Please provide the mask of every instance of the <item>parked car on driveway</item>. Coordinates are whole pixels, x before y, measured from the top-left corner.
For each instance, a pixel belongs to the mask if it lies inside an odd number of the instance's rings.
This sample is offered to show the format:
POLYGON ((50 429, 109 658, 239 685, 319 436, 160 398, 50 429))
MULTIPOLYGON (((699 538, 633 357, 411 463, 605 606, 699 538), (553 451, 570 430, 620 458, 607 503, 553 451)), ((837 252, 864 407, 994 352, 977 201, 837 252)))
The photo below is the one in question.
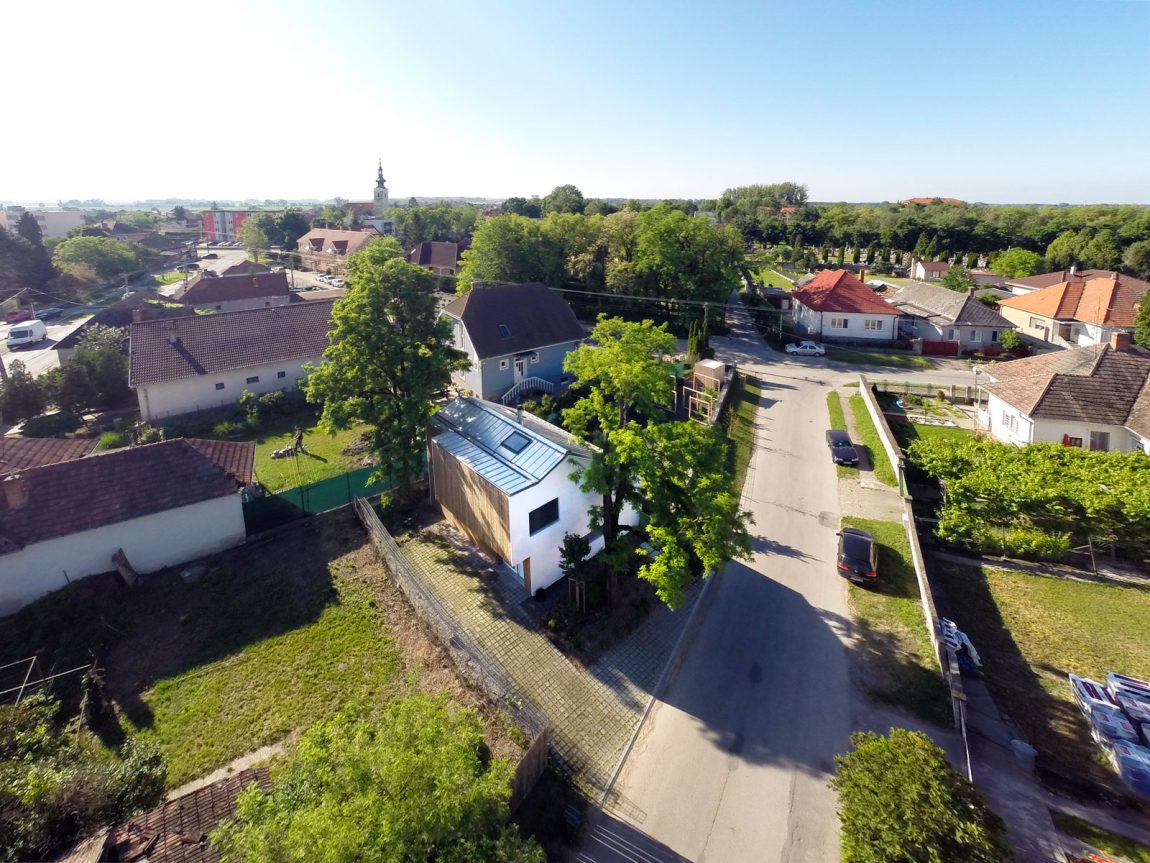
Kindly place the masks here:
POLYGON ((791 355, 808 356, 825 356, 826 351, 824 346, 814 341, 803 340, 797 343, 786 344, 785 352, 791 355))
POLYGON ((859 459, 857 451, 852 444, 847 432, 840 430, 827 430, 825 436, 834 464, 857 467, 859 459))
POLYGON ((855 528, 842 528, 838 534, 839 538, 837 560, 837 568, 840 575, 854 582, 863 584, 874 583, 877 578, 877 545, 873 535, 855 528))
POLYGON ((37 314, 37 318, 41 320, 47 320, 59 317, 64 314, 64 309, 60 307, 46 307, 38 310, 37 314))

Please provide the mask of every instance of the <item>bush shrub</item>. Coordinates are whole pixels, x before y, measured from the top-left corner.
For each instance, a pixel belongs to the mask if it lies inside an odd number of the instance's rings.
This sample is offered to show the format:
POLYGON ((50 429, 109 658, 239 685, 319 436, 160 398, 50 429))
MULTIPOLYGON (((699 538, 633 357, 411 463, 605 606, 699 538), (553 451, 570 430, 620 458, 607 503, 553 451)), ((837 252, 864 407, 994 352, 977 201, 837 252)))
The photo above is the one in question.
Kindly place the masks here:
POLYGON ((227 438, 243 436, 249 432, 249 423, 239 420, 222 420, 214 425, 211 430, 211 436, 214 438, 227 438))
POLYGON ((258 414, 263 421, 276 417, 284 415, 288 406, 284 393, 280 391, 271 391, 258 397, 256 404, 258 414))
POLYGON ((76 431, 83 427, 82 419, 75 413, 64 411, 53 413, 27 420, 23 425, 21 432, 23 436, 36 438, 59 437, 76 431))
POLYGON ((1070 533, 1053 534, 1033 529, 1015 529, 1009 531, 1004 538, 1005 551, 1009 554, 1025 557, 1033 557, 1045 560, 1060 560, 1070 549, 1070 533))
POLYGON ((132 435, 130 431, 109 431, 101 435, 97 447, 98 450, 108 450, 126 447, 132 443, 132 435))
POLYGON ((1016 330, 1009 329, 1003 331, 1000 336, 999 343, 1003 350, 1007 352, 1017 352, 1024 344, 1022 338, 1016 330))
POLYGON ((893 728, 887 738, 867 731, 852 735, 853 750, 845 756, 835 756, 839 767, 831 783, 838 794, 842 828, 842 863, 899 863, 915 861, 962 861, 966 863, 999 863, 1013 859, 1001 820, 987 807, 981 795, 970 782, 951 767, 944 752, 923 733, 893 728))

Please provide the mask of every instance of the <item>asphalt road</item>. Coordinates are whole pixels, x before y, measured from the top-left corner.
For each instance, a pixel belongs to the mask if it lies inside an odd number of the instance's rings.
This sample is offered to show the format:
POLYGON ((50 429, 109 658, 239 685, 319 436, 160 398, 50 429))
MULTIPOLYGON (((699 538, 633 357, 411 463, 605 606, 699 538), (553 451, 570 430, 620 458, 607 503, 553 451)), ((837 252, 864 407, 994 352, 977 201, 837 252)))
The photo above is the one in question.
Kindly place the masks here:
MULTIPOLYGON (((836 475, 822 436, 827 424, 825 393, 832 386, 856 380, 859 369, 822 359, 789 357, 766 348, 753 330, 736 325, 730 338, 712 340, 718 359, 735 362, 761 379, 762 392, 757 421, 757 440, 743 502, 753 514, 754 559, 729 565, 708 588, 678 664, 644 724, 614 786, 603 820, 585 835, 578 861, 669 861, 825 863, 840 858, 835 798, 827 783, 834 770, 834 755, 847 750, 854 722, 854 696, 848 674, 850 629, 846 585, 834 568, 840 515, 836 475)), ((862 369, 873 379, 972 385, 974 373, 962 363, 946 360, 930 370, 862 369)))
MULTIPOLYGON (((21 346, 11 350, 0 340, 0 360, 9 369, 12 362, 18 360, 24 363, 26 370, 35 377, 59 365, 58 358, 55 349, 56 342, 63 338, 83 323, 87 317, 60 323, 46 322, 47 339, 32 346, 21 346)), ((4 325, 0 333, 0 338, 6 339, 8 331, 12 326, 19 327, 19 323, 11 325, 4 325)))

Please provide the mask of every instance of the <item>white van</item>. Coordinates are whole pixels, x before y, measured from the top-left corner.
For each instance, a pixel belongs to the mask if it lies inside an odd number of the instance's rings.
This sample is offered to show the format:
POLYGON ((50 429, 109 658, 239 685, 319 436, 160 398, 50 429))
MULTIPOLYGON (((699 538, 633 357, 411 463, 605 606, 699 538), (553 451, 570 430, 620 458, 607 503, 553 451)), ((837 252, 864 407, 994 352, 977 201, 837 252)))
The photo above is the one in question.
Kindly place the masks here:
POLYGON ((9 349, 42 341, 47 338, 46 327, 42 320, 36 319, 29 321, 13 324, 9 330, 6 344, 9 349))

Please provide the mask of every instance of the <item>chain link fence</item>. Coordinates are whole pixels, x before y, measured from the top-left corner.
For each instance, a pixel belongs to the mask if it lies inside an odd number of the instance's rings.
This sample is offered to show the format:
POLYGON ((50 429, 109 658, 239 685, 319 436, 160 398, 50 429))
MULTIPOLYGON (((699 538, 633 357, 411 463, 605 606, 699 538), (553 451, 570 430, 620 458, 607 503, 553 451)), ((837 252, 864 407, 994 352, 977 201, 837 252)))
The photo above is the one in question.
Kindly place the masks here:
POLYGON ((547 732, 548 724, 535 706, 526 699, 498 664, 464 632, 450 612, 427 586, 417 569, 411 564, 382 523, 372 504, 364 498, 356 498, 353 503, 357 515, 367 530, 385 566, 421 618, 427 623, 440 641, 449 651, 461 675, 470 683, 480 688, 489 698, 507 708, 521 729, 533 740, 547 732))

